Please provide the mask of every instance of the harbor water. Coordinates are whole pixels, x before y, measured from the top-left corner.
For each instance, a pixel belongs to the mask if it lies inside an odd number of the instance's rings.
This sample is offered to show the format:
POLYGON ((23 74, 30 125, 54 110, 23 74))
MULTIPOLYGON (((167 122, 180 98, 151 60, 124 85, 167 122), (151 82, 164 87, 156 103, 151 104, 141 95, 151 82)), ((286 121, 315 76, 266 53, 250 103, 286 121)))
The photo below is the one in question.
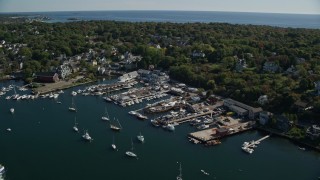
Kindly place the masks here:
MULTIPOLYGON (((145 104, 139 104, 128 107, 123 107, 104 101, 101 96, 86 96, 78 95, 73 98, 77 109, 77 113, 68 111, 72 101, 71 91, 86 87, 82 86, 66 90, 58 98, 61 104, 52 99, 23 100, 17 101, 0 98, 0 163, 6 167, 5 179, 15 180, 30 179, 34 180, 107 179, 121 180, 134 179, 146 180, 151 179, 156 180, 175 179, 179 172, 179 166, 178 162, 182 162, 182 175, 184 180, 209 179, 257 179, 264 180, 277 179, 306 180, 317 179, 320 175, 320 153, 308 149, 304 151, 298 148, 298 146, 285 139, 273 136, 261 142, 252 154, 245 153, 241 149, 242 142, 259 139, 265 135, 257 131, 252 131, 222 139, 222 145, 206 147, 188 142, 187 134, 197 130, 187 124, 179 125, 173 133, 160 128, 153 127, 149 121, 141 121, 128 114, 128 111, 142 108, 145 104), (102 121, 101 117, 105 111, 106 106, 111 119, 118 118, 123 128, 120 132, 115 132, 110 129, 108 121, 102 121), (134 152, 138 155, 138 159, 131 158, 125 155, 126 151, 131 149, 131 138, 134 145, 134 152), (91 143, 83 140, 82 136, 84 129, 88 131, 93 140, 91 143), (145 136, 145 143, 139 143, 137 136, 140 132, 145 136), (79 133, 72 131, 75 117, 78 123, 79 133), (119 150, 115 152, 111 147, 113 137, 119 150), (202 174, 201 169, 209 173, 209 176, 202 174), (15 109, 14 115, 10 113, 10 107, 15 109), (6 128, 11 128, 11 132, 7 132, 6 128)), ((0 88, 12 84, 21 85, 22 82, 7 81, 0 83, 0 88)), ((107 80, 99 83, 111 83, 115 80, 107 80)), ((17 92, 21 94, 26 92, 17 92)))

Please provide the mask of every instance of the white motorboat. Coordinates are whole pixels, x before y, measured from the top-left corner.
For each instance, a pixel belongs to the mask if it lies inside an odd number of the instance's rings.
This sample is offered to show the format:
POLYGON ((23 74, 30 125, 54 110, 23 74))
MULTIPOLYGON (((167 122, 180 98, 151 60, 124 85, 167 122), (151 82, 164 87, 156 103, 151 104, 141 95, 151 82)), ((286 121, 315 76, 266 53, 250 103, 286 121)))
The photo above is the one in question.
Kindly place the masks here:
POLYGON ((112 99, 108 97, 104 97, 103 99, 104 99, 108 102, 112 102, 112 99))
POLYGON ((172 124, 167 124, 167 126, 165 126, 167 130, 168 129, 170 131, 174 131, 175 129, 174 125, 172 124))
POLYGON ((143 115, 139 113, 136 114, 137 118, 138 118, 142 120, 144 120, 148 119, 148 117, 143 115))
POLYGON ((140 131, 140 135, 137 136, 137 139, 142 143, 144 143, 144 137, 141 133, 140 131))
POLYGON ((125 154, 130 157, 137 157, 137 156, 133 151, 133 143, 131 138, 131 143, 132 147, 131 145, 131 151, 126 151, 126 153, 125 154))
POLYGON ((84 139, 88 141, 92 141, 93 140, 90 136, 88 132, 89 131, 85 131, 83 137, 82 135, 83 139, 84 139))
POLYGON ((152 118, 151 122, 153 126, 158 127, 160 126, 159 122, 157 120, 153 119, 152 118))
POLYGON ((53 98, 56 99, 59 97, 59 94, 53 94, 53 98))
POLYGON ((72 96, 76 96, 77 94, 77 92, 73 91, 71 93, 72 96))
POLYGON ((128 113, 131 115, 136 115, 137 114, 136 111, 129 111, 128 113))
POLYGON ((10 108, 10 111, 13 115, 15 110, 14 108, 10 108))
POLYGON ((7 131, 10 132, 12 131, 11 128, 7 128, 7 131))

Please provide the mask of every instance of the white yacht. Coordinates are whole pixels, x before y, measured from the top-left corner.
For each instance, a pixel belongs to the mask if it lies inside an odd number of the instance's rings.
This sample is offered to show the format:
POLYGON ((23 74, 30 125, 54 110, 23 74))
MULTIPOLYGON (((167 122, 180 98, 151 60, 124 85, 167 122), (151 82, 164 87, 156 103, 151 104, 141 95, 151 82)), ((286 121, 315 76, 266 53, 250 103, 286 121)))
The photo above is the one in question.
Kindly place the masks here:
POLYGON ((142 120, 144 120, 148 119, 148 117, 143 115, 139 113, 136 114, 137 118, 138 118, 142 120))
POLYGON ((76 112, 77 111, 75 106, 73 98, 72 97, 72 102, 71 107, 67 108, 70 110, 68 111, 76 112))
POLYGON ((132 148, 131 146, 131 151, 126 151, 126 153, 125 154, 130 157, 136 157, 138 156, 134 153, 133 152, 133 143, 131 138, 131 142, 132 148))
POLYGON ((76 117, 75 119, 75 123, 73 127, 73 129, 76 133, 77 132, 79 131, 77 126, 76 117))
POLYGON ((142 143, 144 143, 144 137, 141 133, 140 131, 140 135, 137 136, 137 139, 142 143))
POLYGON ((172 124, 167 124, 166 129, 168 129, 170 131, 174 131, 175 129, 174 125, 172 124))
POLYGON ((14 108, 10 108, 10 111, 13 115, 15 110, 14 108))
POLYGON ((109 121, 110 120, 109 117, 108 112, 106 106, 105 109, 105 115, 100 118, 105 121, 109 121))
POLYGON ((82 137, 86 140, 91 142, 93 140, 90 136, 88 132, 89 131, 85 131, 83 136, 82 137))
POLYGON ((77 92, 73 91, 71 93, 72 96, 76 96, 77 94, 77 92))
POLYGON ((136 115, 138 113, 135 111, 129 111, 128 113, 132 115, 136 115))

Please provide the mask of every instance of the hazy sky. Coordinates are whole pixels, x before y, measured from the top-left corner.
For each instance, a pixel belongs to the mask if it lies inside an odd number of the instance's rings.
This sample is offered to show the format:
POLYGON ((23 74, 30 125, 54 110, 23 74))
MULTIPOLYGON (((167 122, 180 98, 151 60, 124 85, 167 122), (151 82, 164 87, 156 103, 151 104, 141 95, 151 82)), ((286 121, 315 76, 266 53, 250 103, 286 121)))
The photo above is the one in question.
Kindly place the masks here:
POLYGON ((284 13, 313 14, 320 14, 320 0, 0 0, 0 12, 18 12, 51 11, 71 11, 94 10, 184 10, 207 11, 225 11, 248 12, 261 12, 284 13))

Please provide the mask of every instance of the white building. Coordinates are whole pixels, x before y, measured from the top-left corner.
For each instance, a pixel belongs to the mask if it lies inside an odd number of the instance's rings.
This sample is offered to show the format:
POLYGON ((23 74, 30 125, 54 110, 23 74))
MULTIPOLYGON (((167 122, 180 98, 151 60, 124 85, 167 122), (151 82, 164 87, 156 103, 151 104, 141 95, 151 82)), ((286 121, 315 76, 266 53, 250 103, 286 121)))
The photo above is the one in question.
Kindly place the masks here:
POLYGON ((262 110, 263 109, 259 107, 257 108, 252 107, 242 103, 229 98, 224 100, 224 106, 228 107, 228 108, 236 113, 240 116, 243 116, 248 115, 250 119, 253 119, 257 117, 262 110))

